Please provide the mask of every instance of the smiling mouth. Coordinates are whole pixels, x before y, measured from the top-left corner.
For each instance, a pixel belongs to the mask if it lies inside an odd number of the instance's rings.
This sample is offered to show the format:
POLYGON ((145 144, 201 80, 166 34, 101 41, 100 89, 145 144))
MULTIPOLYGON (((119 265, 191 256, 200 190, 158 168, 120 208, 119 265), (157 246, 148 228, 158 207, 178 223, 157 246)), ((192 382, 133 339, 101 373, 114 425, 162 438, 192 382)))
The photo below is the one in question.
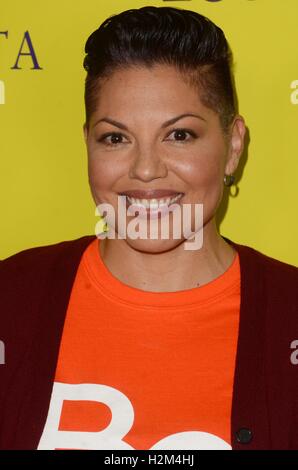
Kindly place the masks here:
POLYGON ((175 210, 175 205, 171 206, 174 204, 180 204, 181 200, 185 193, 177 193, 169 197, 145 199, 134 198, 134 197, 123 194, 121 194, 122 197, 125 196, 125 202, 127 214, 131 216, 135 216, 137 211, 139 218, 151 218, 155 219, 160 218, 164 216, 170 212, 170 210, 175 210))
POLYGON ((182 193, 178 193, 175 195, 170 197, 164 198, 160 198, 142 199, 136 198, 126 195, 126 199, 129 206, 133 205, 134 206, 144 207, 146 209, 152 211, 156 211, 156 210, 169 207, 172 204, 177 202, 181 199, 184 194, 182 193))

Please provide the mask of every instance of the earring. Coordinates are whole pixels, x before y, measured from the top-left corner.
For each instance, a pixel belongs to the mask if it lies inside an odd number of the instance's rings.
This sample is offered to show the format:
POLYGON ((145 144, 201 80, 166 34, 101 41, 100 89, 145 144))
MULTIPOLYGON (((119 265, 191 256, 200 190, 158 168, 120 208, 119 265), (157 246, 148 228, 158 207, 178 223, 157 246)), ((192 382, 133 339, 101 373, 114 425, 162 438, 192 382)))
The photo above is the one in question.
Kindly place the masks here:
POLYGON ((230 188, 229 191, 230 196, 235 197, 236 197, 239 191, 237 184, 234 185, 234 191, 231 191, 231 185, 232 187, 235 181, 235 176, 231 174, 231 175, 224 174, 224 182, 225 186, 229 187, 230 188))
POLYGON ((224 177, 224 184, 227 186, 232 186, 235 180, 235 176, 231 174, 232 175, 229 175, 225 174, 224 177))

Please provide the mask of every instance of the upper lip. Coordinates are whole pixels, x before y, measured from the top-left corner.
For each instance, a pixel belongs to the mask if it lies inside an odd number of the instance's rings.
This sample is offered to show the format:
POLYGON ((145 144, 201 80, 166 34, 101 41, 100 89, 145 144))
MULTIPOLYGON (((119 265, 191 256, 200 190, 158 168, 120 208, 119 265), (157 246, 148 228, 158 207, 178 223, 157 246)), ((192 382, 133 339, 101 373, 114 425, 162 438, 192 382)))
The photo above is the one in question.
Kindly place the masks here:
POLYGON ((168 189, 159 189, 143 190, 139 190, 135 189, 137 190, 129 190, 119 193, 119 195, 126 195, 126 196, 135 198, 140 199, 155 199, 164 197, 169 197, 174 196, 178 194, 184 194, 184 193, 168 189))

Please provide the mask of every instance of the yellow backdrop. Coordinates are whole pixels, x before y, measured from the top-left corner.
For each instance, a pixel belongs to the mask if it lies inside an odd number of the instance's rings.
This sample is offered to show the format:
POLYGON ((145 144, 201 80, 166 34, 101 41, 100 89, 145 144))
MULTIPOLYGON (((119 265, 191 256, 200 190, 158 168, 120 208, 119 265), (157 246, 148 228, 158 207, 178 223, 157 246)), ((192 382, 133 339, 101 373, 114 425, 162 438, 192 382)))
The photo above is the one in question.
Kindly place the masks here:
POLYGON ((138 8, 145 5, 170 6, 192 9, 209 17, 223 29, 234 53, 236 86, 238 91, 240 113, 245 117, 250 137, 250 141, 237 174, 239 191, 237 197, 226 200, 219 214, 220 233, 239 243, 246 244, 280 260, 294 264, 298 262, 296 206, 297 202, 298 130, 298 25, 298 0, 192 0, 188 1, 90 0, 82 2, 70 0, 43 2, 37 0, 17 1, 2 1, 0 21, 0 150, 1 231, 0 259, 26 248, 53 243, 94 233, 96 221, 95 208, 88 186, 87 158, 82 129, 84 118, 84 81, 86 73, 82 66, 85 41, 92 31, 108 16, 130 8, 138 8))

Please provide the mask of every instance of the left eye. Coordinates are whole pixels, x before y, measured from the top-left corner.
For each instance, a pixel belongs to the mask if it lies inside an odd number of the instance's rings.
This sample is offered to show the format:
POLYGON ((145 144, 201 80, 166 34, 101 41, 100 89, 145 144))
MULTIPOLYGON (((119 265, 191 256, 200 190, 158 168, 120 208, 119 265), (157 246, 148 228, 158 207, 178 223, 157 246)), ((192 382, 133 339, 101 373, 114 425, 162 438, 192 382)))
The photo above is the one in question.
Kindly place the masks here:
POLYGON ((178 139, 176 138, 173 140, 180 142, 178 141, 182 142, 187 141, 192 139, 186 139, 184 138, 186 134, 188 134, 192 137, 190 138, 196 138, 196 134, 192 131, 188 129, 174 129, 169 135, 173 134, 174 136, 178 137, 178 139))

